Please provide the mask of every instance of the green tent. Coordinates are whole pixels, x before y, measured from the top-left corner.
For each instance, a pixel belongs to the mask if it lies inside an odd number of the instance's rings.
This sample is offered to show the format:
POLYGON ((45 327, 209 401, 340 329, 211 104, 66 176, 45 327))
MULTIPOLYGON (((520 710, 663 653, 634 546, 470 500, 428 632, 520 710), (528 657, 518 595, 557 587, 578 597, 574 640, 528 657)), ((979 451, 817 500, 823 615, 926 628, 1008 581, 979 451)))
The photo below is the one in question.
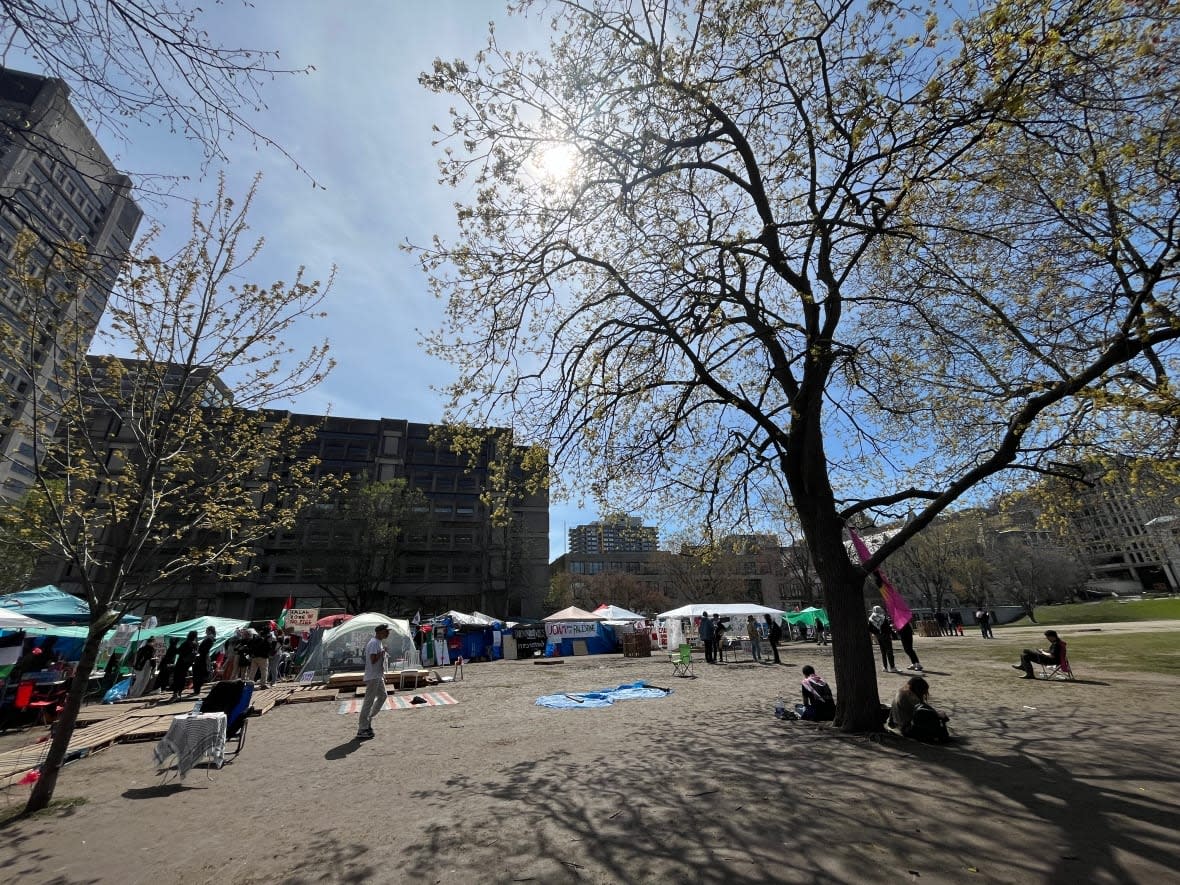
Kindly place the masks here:
POLYGON ((821 621, 825 626, 831 623, 825 610, 821 608, 811 607, 797 612, 789 612, 784 615, 784 619, 791 625, 803 624, 810 627, 814 627, 817 621, 821 621))

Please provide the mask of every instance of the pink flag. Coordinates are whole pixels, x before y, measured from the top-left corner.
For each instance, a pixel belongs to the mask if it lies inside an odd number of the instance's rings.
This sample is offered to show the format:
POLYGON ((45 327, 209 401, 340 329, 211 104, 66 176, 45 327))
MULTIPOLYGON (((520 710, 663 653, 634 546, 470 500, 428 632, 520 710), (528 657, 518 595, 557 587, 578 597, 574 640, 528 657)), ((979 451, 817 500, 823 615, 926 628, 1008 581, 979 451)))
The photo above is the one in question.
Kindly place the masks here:
MULTIPOLYGON (((912 613, 902 596, 890 582, 882 569, 878 568, 874 573, 879 583, 879 589, 883 598, 884 606, 895 628, 899 630, 913 619, 912 613)), ((852 527, 848 527, 848 532, 853 545, 862 564, 866 563, 871 559, 871 554, 864 542, 852 527)))

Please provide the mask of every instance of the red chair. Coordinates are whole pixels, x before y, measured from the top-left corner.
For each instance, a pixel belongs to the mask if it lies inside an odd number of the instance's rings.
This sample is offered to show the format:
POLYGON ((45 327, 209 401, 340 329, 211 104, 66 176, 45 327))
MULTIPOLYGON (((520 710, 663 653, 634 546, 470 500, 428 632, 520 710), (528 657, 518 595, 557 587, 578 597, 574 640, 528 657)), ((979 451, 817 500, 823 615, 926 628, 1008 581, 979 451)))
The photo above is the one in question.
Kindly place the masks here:
POLYGON ((1060 641, 1060 658, 1058 664, 1042 664, 1042 678, 1049 679, 1055 679, 1074 680, 1075 676, 1068 659, 1067 652, 1067 647, 1065 641, 1060 641))
POLYGON ((36 686, 35 680, 25 680, 20 682, 13 699, 13 707, 15 711, 25 711, 30 706, 36 686))

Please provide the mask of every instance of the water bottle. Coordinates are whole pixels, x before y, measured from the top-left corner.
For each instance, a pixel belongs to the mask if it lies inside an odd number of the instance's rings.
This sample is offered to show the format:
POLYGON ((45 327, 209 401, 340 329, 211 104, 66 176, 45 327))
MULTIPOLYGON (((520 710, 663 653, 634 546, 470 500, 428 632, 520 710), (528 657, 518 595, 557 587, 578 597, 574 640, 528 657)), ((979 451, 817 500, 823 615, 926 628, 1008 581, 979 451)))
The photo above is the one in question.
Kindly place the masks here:
POLYGON ((779 696, 776 700, 774 714, 776 719, 783 719, 785 716, 785 703, 783 697, 779 696))
POLYGON ((196 715, 201 713, 202 704, 202 700, 198 699, 195 703, 190 715, 196 715))

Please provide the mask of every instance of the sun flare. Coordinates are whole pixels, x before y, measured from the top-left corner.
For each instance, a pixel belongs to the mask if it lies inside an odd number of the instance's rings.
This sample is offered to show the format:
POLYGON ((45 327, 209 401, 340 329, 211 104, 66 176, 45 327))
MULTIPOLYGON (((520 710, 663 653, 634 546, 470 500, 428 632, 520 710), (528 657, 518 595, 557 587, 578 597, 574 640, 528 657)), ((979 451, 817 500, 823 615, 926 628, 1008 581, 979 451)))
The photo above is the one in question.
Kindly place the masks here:
POLYGON ((545 179, 552 183, 559 183, 568 180, 572 175, 577 165, 579 156, 577 148, 571 144, 562 142, 549 145, 541 150, 538 156, 538 168, 545 179))

